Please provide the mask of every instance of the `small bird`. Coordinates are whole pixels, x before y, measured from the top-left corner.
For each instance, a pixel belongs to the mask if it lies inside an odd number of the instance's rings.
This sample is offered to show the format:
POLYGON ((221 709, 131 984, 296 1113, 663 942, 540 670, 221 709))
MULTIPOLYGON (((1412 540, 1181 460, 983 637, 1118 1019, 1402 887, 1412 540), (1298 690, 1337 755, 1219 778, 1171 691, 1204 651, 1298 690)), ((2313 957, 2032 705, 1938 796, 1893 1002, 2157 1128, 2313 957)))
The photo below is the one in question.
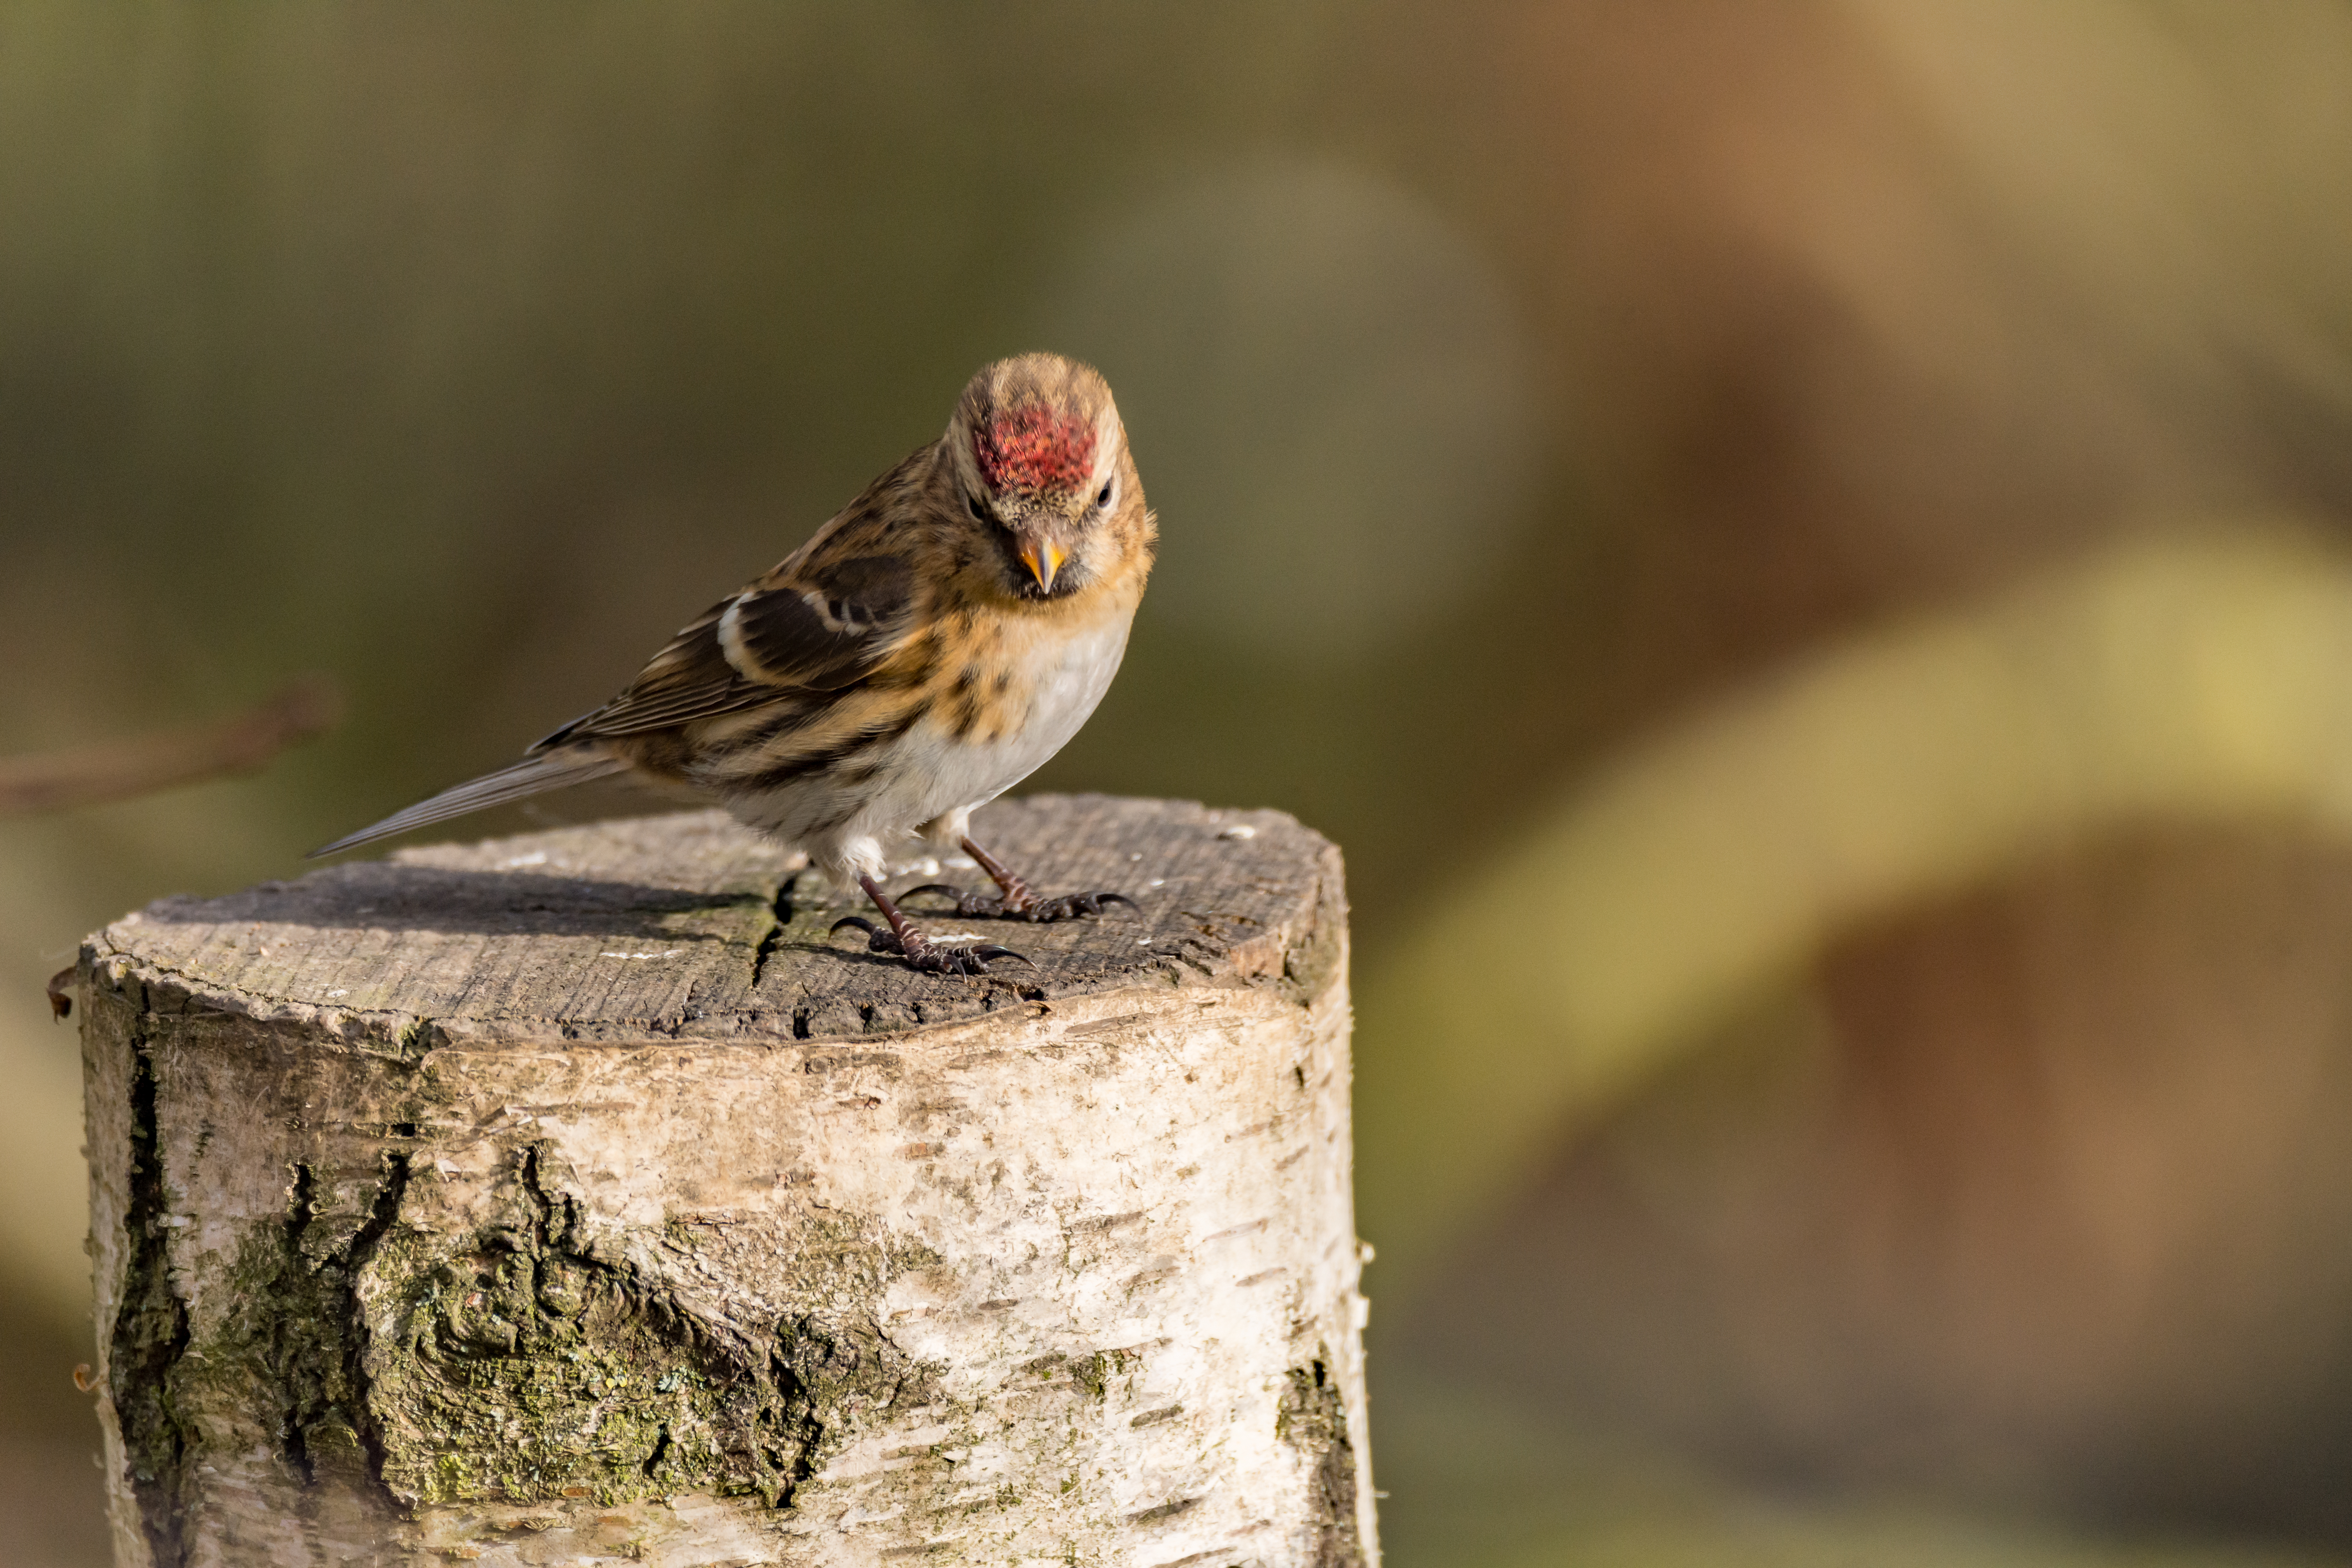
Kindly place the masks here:
POLYGON ((688 624, 614 698, 536 742, 516 764, 451 788, 316 851, 319 857, 533 795, 619 773, 692 789, 809 859, 839 886, 861 888, 887 923, 851 917, 835 924, 866 931, 869 951, 897 954, 919 972, 983 973, 989 960, 1025 957, 994 943, 954 945, 929 940, 880 886, 887 847, 913 837, 961 847, 998 887, 992 897, 934 884, 909 891, 953 894, 958 915, 1049 921, 1099 912, 1116 891, 1042 898, 969 837, 969 816, 1053 757, 1094 710, 1117 672, 1154 556, 1156 531, 1108 385, 1095 369, 1052 353, 1032 353, 987 364, 965 386, 944 434, 888 470, 779 565, 688 624))

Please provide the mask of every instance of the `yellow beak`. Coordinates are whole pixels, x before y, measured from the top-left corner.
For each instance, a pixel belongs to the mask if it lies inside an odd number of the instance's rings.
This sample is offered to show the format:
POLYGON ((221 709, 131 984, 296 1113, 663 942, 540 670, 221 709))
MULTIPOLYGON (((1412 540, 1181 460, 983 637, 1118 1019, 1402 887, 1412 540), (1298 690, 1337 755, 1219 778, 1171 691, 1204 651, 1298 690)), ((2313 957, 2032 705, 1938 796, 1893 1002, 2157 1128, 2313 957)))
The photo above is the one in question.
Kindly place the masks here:
POLYGON ((1056 574, 1066 558, 1065 552, 1052 542, 1040 541, 1024 543, 1020 549, 1019 556, 1043 591, 1050 592, 1056 574))

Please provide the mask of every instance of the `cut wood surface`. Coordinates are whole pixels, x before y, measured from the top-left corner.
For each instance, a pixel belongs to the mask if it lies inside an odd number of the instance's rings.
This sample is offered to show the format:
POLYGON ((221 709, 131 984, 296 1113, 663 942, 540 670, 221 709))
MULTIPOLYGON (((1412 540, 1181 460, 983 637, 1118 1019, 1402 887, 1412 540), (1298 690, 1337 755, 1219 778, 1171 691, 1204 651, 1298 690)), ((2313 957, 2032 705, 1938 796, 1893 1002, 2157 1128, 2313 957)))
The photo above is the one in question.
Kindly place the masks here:
MULTIPOLYGON (((93 936, 81 960, 101 1401, 118 1557, 122 1563, 867 1563, 907 1561, 1335 1565, 1373 1562, 1349 1148, 1345 905, 1338 851, 1284 815, 1095 797, 1035 797, 983 810, 974 835, 1045 892, 1118 889, 1141 909, 1048 926, 927 916, 931 934, 1003 942, 1036 961, 973 978, 921 975, 826 926, 856 909, 719 814, 688 814, 401 853, 213 900, 167 900, 93 936)), ((891 885, 986 880, 953 859, 895 867, 891 885)))

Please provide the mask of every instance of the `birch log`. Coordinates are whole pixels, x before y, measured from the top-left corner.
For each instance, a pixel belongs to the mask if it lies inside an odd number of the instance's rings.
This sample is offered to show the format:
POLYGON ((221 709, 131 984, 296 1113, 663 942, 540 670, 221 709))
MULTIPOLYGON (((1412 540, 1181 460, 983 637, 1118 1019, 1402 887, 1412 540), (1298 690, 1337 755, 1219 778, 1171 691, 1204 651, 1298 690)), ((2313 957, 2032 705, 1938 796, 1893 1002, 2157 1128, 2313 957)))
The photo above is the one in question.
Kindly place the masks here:
MULTIPOLYGON (((166 900, 91 937, 80 958, 102 1422, 117 1561, 123 1565, 1014 1563, 1374 1564, 1350 1186, 1345 905, 1338 851, 1284 815, 1095 797, 1042 797, 990 807, 976 834, 1046 889, 1124 889, 1140 913, 1054 926, 932 921, 1026 950, 1039 965, 967 979, 917 975, 824 929, 846 907, 718 814, 677 815, 398 855, 213 900, 166 900)), ((899 879, 982 880, 953 861, 897 868, 899 879)))

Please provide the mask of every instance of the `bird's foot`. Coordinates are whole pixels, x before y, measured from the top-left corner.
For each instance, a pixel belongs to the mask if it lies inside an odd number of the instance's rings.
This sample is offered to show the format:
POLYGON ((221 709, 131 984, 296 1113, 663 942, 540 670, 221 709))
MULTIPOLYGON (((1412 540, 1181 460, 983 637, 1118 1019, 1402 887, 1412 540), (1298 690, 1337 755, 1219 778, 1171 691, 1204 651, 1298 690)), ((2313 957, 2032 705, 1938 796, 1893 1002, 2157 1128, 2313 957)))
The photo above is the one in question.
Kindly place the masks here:
POLYGON ((965 893, 951 885, 938 882, 913 889, 908 893, 942 892, 955 900, 955 912, 968 918, 1012 919, 1041 923, 1103 914, 1105 903, 1122 903, 1132 909, 1139 908, 1130 897, 1115 891, 1079 892, 1051 899, 1039 899, 1023 878, 1001 863, 968 836, 961 839, 962 848, 999 887, 997 897, 965 893))
POLYGON ((828 932, 829 936, 845 928, 857 928, 867 934, 867 952, 902 956, 912 969, 921 973, 966 975, 986 973, 988 961, 1010 958, 1034 968, 1033 962, 1018 952, 992 943, 950 944, 932 942, 910 923, 902 932, 877 925, 861 916, 849 916, 837 921, 828 932))
POLYGON ((1018 920, 1041 923, 1103 914, 1105 903, 1120 903, 1137 909, 1134 900, 1116 891, 1083 892, 1040 900, 1016 877, 999 897, 969 893, 945 883, 926 884, 900 895, 902 900, 924 893, 944 893, 954 900, 953 912, 961 917, 1018 920))

